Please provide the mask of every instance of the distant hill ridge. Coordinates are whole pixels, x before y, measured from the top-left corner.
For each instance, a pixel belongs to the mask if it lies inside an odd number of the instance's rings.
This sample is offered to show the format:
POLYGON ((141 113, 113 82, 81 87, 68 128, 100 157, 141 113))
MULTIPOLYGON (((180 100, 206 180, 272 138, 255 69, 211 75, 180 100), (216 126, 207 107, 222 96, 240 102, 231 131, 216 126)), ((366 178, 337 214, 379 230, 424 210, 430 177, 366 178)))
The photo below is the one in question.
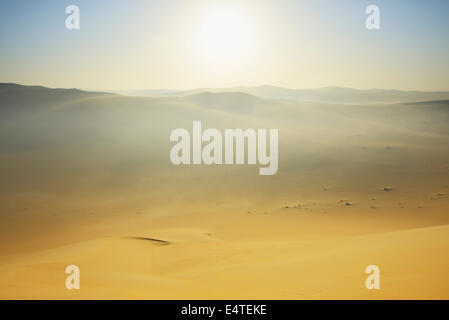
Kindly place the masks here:
MULTIPOLYGON (((247 108, 251 109, 253 104, 259 99, 288 100, 304 102, 313 102, 337 104, 381 104, 404 103, 420 103, 430 101, 444 101, 449 100, 449 91, 409 91, 378 89, 360 89, 336 87, 327 87, 315 89, 290 89, 272 86, 213 88, 204 88, 183 91, 167 90, 146 90, 98 92, 75 89, 55 89, 42 86, 25 86, 13 83, 0 83, 0 93, 3 101, 13 98, 25 92, 31 101, 36 94, 40 95, 45 94, 52 98, 65 97, 109 95, 117 94, 135 96, 158 97, 181 97, 202 106, 207 103, 207 107, 221 109, 225 107, 232 107, 234 103, 247 104, 247 108)), ((249 110, 239 110, 245 113, 249 110)))
POLYGON ((201 88, 197 89, 180 91, 172 90, 143 90, 115 92, 120 94, 129 95, 147 96, 158 97, 181 97, 188 96, 204 92, 214 93, 237 92, 249 94, 259 98, 289 100, 307 102, 337 103, 350 104, 364 104, 387 103, 412 102, 439 100, 449 100, 449 91, 407 91, 383 89, 360 89, 337 87, 326 87, 314 89, 291 89, 265 85, 267 86, 245 87, 215 88, 201 88))
POLYGON ((28 93, 40 93, 44 92, 49 93, 58 93, 69 94, 67 93, 76 94, 80 94, 84 95, 88 94, 93 95, 100 95, 98 94, 107 95, 113 95, 113 93, 107 92, 102 92, 88 91, 82 90, 75 88, 51 88, 43 86, 37 85, 24 85, 13 83, 0 83, 0 94, 11 93, 18 93, 22 91, 26 91, 28 93))
POLYGON ((208 108, 243 114, 247 114, 252 113, 254 106, 262 99, 247 93, 239 92, 202 92, 191 95, 186 96, 183 98, 196 105, 204 108, 208 108))

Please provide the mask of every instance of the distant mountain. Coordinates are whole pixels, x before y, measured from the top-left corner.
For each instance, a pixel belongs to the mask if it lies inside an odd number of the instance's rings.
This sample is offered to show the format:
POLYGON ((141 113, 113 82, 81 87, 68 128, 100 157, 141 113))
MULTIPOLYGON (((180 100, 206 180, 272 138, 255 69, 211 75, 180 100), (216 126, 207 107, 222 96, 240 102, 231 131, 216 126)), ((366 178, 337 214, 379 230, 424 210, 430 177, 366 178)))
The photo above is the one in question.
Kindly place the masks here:
POLYGON ((66 101, 83 97, 106 96, 112 96, 112 93, 96 92, 83 91, 78 89, 71 89, 51 88, 40 86, 26 86, 13 83, 0 83, 0 95, 2 104, 0 106, 1 110, 12 105, 21 105, 29 103, 30 106, 38 104, 45 100, 46 104, 61 101, 66 101))
POLYGON ((14 83, 0 83, 0 93, 4 100, 5 96, 10 96, 16 98, 21 96, 19 95, 25 92, 28 95, 35 95, 41 98, 43 94, 44 95, 54 96, 53 97, 81 96, 108 95, 112 95, 112 93, 100 92, 85 91, 73 88, 74 89, 56 88, 50 88, 42 86, 30 86, 22 85, 14 83))
POLYGON ((215 109, 228 112, 235 113, 244 114, 248 114, 252 112, 253 108, 261 99, 255 96, 246 93, 238 92, 203 92, 195 94, 186 96, 185 95, 184 99, 198 106, 205 108, 215 109))
POLYGON ((449 92, 445 91, 437 91, 433 92, 421 91, 406 91, 378 89, 359 89, 335 87, 327 87, 315 89, 302 89, 298 90, 272 86, 258 86, 256 87, 241 87, 219 88, 203 88, 183 91, 165 90, 147 90, 122 92, 122 94, 128 95, 159 96, 171 96, 182 97, 196 94, 204 92, 213 92, 217 93, 232 92, 239 92, 248 94, 265 99, 273 99, 290 100, 308 102, 335 103, 336 104, 367 104, 411 102, 438 100, 445 100, 449 99, 449 92))
MULTIPOLYGON (((412 132, 422 138, 421 145, 425 145, 421 132, 430 133, 447 144, 449 116, 449 103, 443 99, 418 103, 414 102, 387 104, 333 104, 318 102, 297 102, 292 99, 264 99, 259 96, 271 96, 289 89, 267 87, 222 89, 227 90, 240 90, 240 92, 202 92, 176 97, 159 98, 147 97, 132 97, 100 92, 90 92, 74 89, 54 89, 37 86, 23 86, 15 84, 0 84, 0 154, 37 150, 55 150, 70 158, 71 153, 83 149, 85 158, 95 153, 98 159, 120 160, 118 165, 126 164, 127 159, 117 156, 125 150, 134 150, 131 154, 136 167, 141 166, 142 154, 165 165, 169 146, 167 138, 173 128, 190 128, 194 120, 201 120, 207 128, 279 128, 283 133, 282 143, 294 149, 308 139, 311 150, 322 144, 325 153, 329 152, 323 146, 346 146, 350 138, 352 145, 382 144, 387 145, 406 145, 414 142, 412 132), (243 92, 244 90, 260 95, 243 92)), ((298 94, 307 92, 309 98, 337 97, 345 101, 376 101, 402 97, 424 100, 439 95, 434 93, 412 93, 384 90, 363 90, 336 88, 325 88, 314 90, 291 90, 298 94), (376 92, 378 97, 368 96, 376 92)))
POLYGON ((0 83, 0 122, 4 122, 11 116, 38 109, 42 109, 49 108, 56 105, 60 106, 76 100, 95 97, 112 96, 114 95, 110 93, 81 91, 77 89, 56 89, 39 86, 26 86, 13 83, 0 83))
POLYGON ((180 91, 172 90, 110 90, 109 92, 116 94, 124 95, 129 96, 142 96, 157 97, 172 96, 176 96, 178 95, 180 91))

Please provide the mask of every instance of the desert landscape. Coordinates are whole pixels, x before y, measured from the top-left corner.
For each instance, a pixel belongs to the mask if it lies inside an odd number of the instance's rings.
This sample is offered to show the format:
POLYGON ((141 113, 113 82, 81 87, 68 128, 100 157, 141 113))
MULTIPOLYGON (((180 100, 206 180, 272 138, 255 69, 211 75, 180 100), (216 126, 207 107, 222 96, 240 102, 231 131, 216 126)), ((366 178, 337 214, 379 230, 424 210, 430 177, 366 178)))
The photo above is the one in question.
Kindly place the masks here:
POLYGON ((0 299, 449 299, 449 285, 449 92, 381 90, 362 90, 334 87, 300 90, 268 86, 178 91, 97 92, 2 83, 0 89, 0 299), (191 128, 193 120, 201 120, 204 128, 279 128, 279 167, 276 175, 260 176, 255 165, 174 165, 169 161, 171 129, 191 128), (380 290, 367 290, 365 269, 369 264, 380 267, 380 290), (65 268, 73 264, 80 267, 80 290, 67 290, 65 268))

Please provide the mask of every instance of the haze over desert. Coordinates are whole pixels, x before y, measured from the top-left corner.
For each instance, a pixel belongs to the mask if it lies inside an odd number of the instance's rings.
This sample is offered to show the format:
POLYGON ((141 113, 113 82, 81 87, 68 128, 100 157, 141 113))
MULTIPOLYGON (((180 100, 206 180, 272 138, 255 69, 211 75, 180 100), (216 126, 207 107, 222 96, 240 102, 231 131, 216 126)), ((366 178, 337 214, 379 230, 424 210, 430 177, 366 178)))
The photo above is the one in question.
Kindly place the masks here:
POLYGON ((373 104, 334 104, 261 98, 242 92, 179 97, 134 97, 74 90, 1 84, 1 189, 1 297, 27 299, 89 298, 211 299, 321 299, 448 299, 449 293, 447 269, 449 187, 448 100, 373 104), (194 119, 201 119, 204 128, 279 128, 279 170, 274 176, 259 176, 254 165, 173 165, 170 161, 170 132, 175 128, 188 128, 194 119), (66 290, 64 268, 73 263, 81 269, 81 290, 66 290), (374 264, 381 269, 381 290, 367 290, 365 268, 374 264))
MULTIPOLYGON (((169 300, 100 304, 102 318, 107 310, 117 317, 122 306, 127 319, 131 313, 165 319, 189 318, 288 319, 304 316, 308 305, 315 316, 323 313, 383 317, 394 313, 382 309, 379 302, 305 302, 300 300, 449 300, 449 4, 447 0, 420 1, 416 0, 275 0, 81 0, 59 1, 1 0, 0 5, 0 300, 169 300), (252 313, 265 307, 266 313, 252 313)), ((36 303, 21 309, 14 301, 11 305, 15 315, 28 310, 36 317, 42 305, 50 305, 48 314, 94 316, 78 307, 79 301, 36 303)), ((442 303, 388 303, 404 318, 405 311, 428 318, 442 303)))

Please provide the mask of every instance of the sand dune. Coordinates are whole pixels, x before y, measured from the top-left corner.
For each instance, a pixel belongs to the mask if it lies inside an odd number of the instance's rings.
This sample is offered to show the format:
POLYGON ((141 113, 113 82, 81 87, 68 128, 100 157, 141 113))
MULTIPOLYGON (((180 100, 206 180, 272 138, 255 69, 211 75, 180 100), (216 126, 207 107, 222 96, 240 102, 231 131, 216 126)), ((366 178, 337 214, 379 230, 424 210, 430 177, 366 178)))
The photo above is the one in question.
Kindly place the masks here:
POLYGON ((0 277, 0 298, 180 298, 347 299, 354 298, 449 299, 448 263, 449 229, 449 116, 448 101, 436 101, 382 105, 355 105, 312 103, 256 98, 239 93, 201 94, 191 97, 149 98, 21 86, 7 84, 0 86, 0 277), (173 128, 190 128, 193 120, 201 120, 205 128, 279 128, 279 167, 277 175, 261 177, 254 166, 173 166, 169 160, 169 134, 173 128), (381 290, 366 290, 364 268, 373 263, 381 269, 381 290), (81 290, 65 289, 65 267, 72 263, 81 268, 81 290))
MULTIPOLYGON (((203 299, 217 298, 322 299, 360 299, 364 298, 385 299, 441 299, 449 297, 448 276, 449 260, 440 258, 440 254, 449 250, 449 225, 319 240, 288 240, 278 241, 259 239, 253 241, 198 238, 194 241, 175 241, 169 246, 158 246, 152 241, 137 241, 119 237, 94 240, 75 244, 20 257, 0 267, 1 298, 129 298, 180 299, 185 297, 203 299), (75 262, 81 267, 81 289, 70 291, 64 288, 65 266, 75 262), (367 290, 364 286, 366 275, 363 268, 374 263, 381 268, 381 290, 367 290)), ((175 237, 177 232, 187 234, 190 230, 178 230, 172 233, 175 237)))

